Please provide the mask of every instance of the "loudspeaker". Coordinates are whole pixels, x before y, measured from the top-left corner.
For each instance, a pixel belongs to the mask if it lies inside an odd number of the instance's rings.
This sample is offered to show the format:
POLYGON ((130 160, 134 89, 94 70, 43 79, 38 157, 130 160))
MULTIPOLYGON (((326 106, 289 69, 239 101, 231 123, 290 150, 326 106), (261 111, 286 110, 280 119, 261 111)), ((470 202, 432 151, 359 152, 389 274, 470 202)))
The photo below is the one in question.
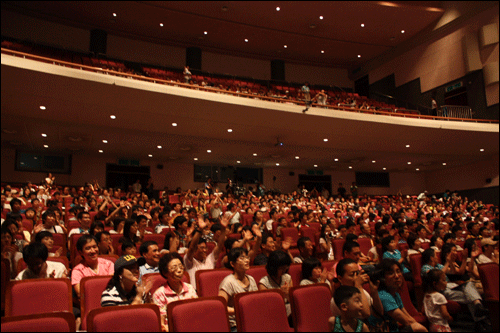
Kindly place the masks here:
POLYGON ((284 81, 285 81, 285 65, 283 60, 272 60, 271 63, 271 80, 284 81))
POLYGON ((296 174, 294 172, 290 171, 289 174, 289 176, 293 176, 296 174))
POLYGON ((200 48, 194 47, 188 47, 190 48, 186 48, 186 66, 190 66, 190 69, 194 69, 201 70, 202 56, 202 52, 200 48))
POLYGON ((159 170, 163 169, 163 165, 162 164, 158 164, 157 167, 157 169, 161 169, 159 170))
POLYGON ((91 53, 92 52, 96 54, 106 54, 107 42, 107 35, 106 31, 98 29, 93 29, 95 30, 91 30, 90 39, 90 45, 89 49, 91 53))

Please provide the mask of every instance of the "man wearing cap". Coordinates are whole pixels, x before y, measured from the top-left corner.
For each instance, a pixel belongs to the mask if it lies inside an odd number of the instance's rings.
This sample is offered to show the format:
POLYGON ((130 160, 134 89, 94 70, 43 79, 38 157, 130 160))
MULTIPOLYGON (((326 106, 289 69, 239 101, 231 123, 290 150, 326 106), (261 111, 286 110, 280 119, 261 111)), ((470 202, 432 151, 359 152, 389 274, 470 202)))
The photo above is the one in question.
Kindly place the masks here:
POLYGON ((139 267, 136 259, 132 254, 119 257, 114 264, 114 272, 113 276, 106 287, 101 296, 101 307, 109 306, 128 305, 143 304, 148 297, 152 286, 152 280, 138 284, 139 274, 139 267))
POLYGON ((499 265, 499 256, 498 241, 496 241, 491 238, 483 238, 481 241, 482 252, 484 253, 480 254, 476 260, 477 264, 489 263, 494 262, 499 265))

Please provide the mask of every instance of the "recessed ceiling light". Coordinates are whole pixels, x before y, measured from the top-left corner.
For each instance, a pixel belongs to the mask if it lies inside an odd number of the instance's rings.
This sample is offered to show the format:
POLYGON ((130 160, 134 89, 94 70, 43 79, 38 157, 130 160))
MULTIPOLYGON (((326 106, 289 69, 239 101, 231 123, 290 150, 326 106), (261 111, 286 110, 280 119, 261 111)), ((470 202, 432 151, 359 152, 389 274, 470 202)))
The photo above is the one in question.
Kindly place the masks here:
POLYGON ((280 11, 280 7, 276 7, 276 11, 280 11))
POLYGON ((484 149, 480 149, 480 152, 484 152, 484 149))
POLYGON ((374 160, 372 160, 372 163, 376 163, 376 161, 374 160))
POLYGON ((334 161, 338 162, 339 160, 337 157, 334 161))
POLYGON ((323 50, 321 50, 321 53, 324 54, 326 52, 323 50))
POLYGON ((357 55, 358 58, 361 58, 361 55, 357 55))
POLYGON ((405 32, 405 30, 401 30, 401 33, 404 34, 405 32))
POLYGON ((287 45, 284 45, 284 48, 287 48, 287 45))
POLYGON ((194 158, 195 161, 199 160, 197 159, 199 158, 194 158))
POLYGON ((299 159, 300 157, 299 156, 295 156, 295 159, 299 159))
POLYGON ((410 147, 409 143, 407 146, 406 144, 406 148, 410 148, 410 147))
POLYGON ((99 150, 99 153, 103 153, 103 150, 99 150))
POLYGON ((43 133, 42 134, 41 133, 42 137, 47 137, 47 134, 43 133))
POLYGON ((212 151, 211 150, 207 150, 207 153, 211 153, 212 151))
POLYGON ((248 42, 248 39, 243 40, 246 42, 248 42))
POLYGON ((365 27, 365 26, 362 22, 361 27, 365 27))
POLYGON ((447 165, 447 163, 443 162, 445 163, 442 163, 443 166, 447 165))
POLYGON ((254 152, 253 156, 257 156, 256 152, 255 154, 254 152))
POLYGON ((322 140, 325 142, 328 142, 328 139, 326 138, 322 140))
POLYGON ((47 108, 44 106, 40 106, 41 111, 42 110, 45 110, 47 108))
POLYGON ((383 169, 384 170, 386 170, 385 166, 383 169))
POLYGON ((114 115, 110 115, 111 120, 112 119, 116 119, 116 116, 114 115))
POLYGON ((420 171, 420 169, 418 168, 416 168, 416 171, 420 171))
POLYGON ((319 19, 322 20, 323 20, 324 17, 323 16, 319 16, 319 19))
POLYGON ((162 146, 160 145, 157 146, 158 149, 162 149, 162 146))
POLYGON ((108 141, 106 140, 102 140, 103 143, 108 143, 108 141))
POLYGON ((226 130, 229 132, 230 132, 234 131, 231 129, 226 130))
POLYGON ((177 126, 177 123, 172 123, 172 126, 175 127, 177 126))
POLYGON ((111 14, 115 17, 118 15, 115 13, 111 14))
POLYGON ((276 166, 279 166, 279 163, 276 163, 276 166))
POLYGON ((209 33, 206 31, 204 31, 204 35, 207 35, 209 33))
POLYGON ((236 161, 236 163, 240 164, 241 162, 240 161, 236 161))
POLYGON ((407 162, 408 165, 411 165, 412 162, 407 162))
POLYGON ((318 165, 314 165, 315 168, 319 166, 318 165))
POLYGON ((44 145, 44 148, 49 148, 49 146, 48 145, 44 145))
POLYGON ((163 23, 160 23, 160 27, 163 27, 163 23))
POLYGON ((149 154, 148 157, 153 157, 153 155, 151 154, 149 154))
POLYGON ((349 169, 352 169, 352 166, 349 166, 349 169))

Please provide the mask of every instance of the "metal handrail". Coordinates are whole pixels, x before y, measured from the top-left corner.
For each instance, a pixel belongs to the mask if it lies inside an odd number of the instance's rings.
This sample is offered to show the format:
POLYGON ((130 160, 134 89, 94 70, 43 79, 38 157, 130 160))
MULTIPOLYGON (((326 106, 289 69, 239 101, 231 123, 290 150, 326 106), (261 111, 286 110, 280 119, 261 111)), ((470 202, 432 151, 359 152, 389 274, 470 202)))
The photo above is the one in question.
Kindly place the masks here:
POLYGON ((454 118, 459 118, 472 119, 472 115, 473 113, 471 108, 467 106, 447 105, 442 105, 440 109, 438 111, 438 116, 454 118))

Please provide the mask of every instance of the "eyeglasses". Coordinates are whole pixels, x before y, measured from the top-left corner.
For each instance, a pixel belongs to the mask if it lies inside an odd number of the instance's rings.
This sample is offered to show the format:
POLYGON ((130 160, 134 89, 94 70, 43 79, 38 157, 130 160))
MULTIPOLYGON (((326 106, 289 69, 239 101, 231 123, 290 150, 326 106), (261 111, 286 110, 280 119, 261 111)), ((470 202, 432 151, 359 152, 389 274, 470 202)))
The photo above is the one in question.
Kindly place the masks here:
POLYGON ((168 267, 168 270, 173 272, 174 271, 178 270, 179 269, 184 269, 184 265, 182 264, 178 265, 175 265, 168 267))

